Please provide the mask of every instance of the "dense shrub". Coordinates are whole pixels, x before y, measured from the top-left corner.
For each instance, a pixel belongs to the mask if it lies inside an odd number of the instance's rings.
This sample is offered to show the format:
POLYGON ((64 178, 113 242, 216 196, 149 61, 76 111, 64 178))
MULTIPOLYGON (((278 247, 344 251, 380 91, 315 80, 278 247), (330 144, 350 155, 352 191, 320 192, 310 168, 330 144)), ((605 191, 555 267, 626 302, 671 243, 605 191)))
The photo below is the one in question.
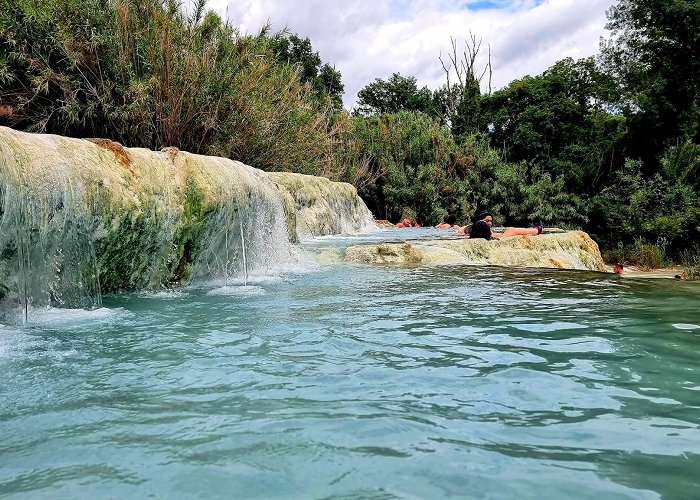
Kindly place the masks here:
POLYGON ((403 111, 399 113, 365 117, 361 116, 345 117, 342 131, 336 136, 338 140, 333 158, 337 165, 345 166, 337 169, 346 175, 351 172, 350 167, 359 168, 362 179, 372 181, 359 183, 360 193, 376 215, 381 218, 396 220, 405 215, 415 215, 422 221, 432 224, 439 222, 447 212, 463 216, 467 203, 468 190, 465 182, 469 161, 457 147, 448 129, 441 126, 435 119, 420 113, 403 111))
POLYGON ((615 173, 612 182, 602 190, 600 194, 592 198, 589 205, 590 229, 596 238, 606 246, 615 246, 619 243, 628 244, 639 238, 649 242, 654 242, 660 238, 666 240, 674 254, 697 243, 700 230, 700 201, 697 191, 680 179, 668 179, 659 173, 650 178, 642 173, 641 162, 628 160, 623 169, 615 173))
POLYGON ((516 164, 508 163, 499 163, 493 171, 483 173, 475 188, 479 194, 481 205, 490 207, 491 211, 501 216, 500 222, 506 225, 521 226, 538 222, 547 225, 556 225, 568 227, 580 227, 586 220, 580 213, 581 201, 577 196, 566 193, 562 178, 552 179, 550 175, 531 171, 525 162, 516 164))

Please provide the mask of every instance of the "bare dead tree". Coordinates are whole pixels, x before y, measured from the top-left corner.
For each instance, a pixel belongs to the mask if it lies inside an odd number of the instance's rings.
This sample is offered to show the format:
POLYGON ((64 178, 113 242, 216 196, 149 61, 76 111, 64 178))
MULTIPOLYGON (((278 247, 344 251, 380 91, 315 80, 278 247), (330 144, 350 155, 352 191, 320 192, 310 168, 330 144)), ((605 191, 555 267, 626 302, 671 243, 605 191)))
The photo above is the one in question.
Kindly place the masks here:
POLYGON ((447 63, 441 54, 439 58, 446 75, 446 84, 448 96, 448 105, 451 113, 455 111, 460 98, 468 87, 476 85, 481 89, 481 82, 488 72, 487 92, 490 96, 492 89, 492 77, 491 48, 489 43, 487 61, 479 75, 476 68, 477 58, 481 49, 483 38, 477 38, 470 30, 469 37, 464 42, 464 48, 461 54, 458 54, 457 40, 451 37, 451 50, 447 55, 448 59, 447 63), (451 77, 453 71, 457 81, 452 84, 451 77))

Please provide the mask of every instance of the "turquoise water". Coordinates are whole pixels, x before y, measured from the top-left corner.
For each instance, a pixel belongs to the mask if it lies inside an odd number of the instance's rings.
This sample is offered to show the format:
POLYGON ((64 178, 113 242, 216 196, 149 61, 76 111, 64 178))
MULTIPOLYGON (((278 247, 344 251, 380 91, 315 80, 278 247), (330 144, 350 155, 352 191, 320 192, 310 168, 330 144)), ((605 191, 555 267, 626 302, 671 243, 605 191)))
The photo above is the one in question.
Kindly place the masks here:
POLYGON ((533 498, 690 498, 700 492, 700 286, 671 280, 632 280, 598 273, 463 267, 408 268, 332 264, 307 272, 255 280, 250 287, 191 288, 169 293, 104 297, 105 308, 95 311, 33 311, 29 327, 0 326, 0 496, 36 498, 233 498, 437 498, 448 497, 533 498))

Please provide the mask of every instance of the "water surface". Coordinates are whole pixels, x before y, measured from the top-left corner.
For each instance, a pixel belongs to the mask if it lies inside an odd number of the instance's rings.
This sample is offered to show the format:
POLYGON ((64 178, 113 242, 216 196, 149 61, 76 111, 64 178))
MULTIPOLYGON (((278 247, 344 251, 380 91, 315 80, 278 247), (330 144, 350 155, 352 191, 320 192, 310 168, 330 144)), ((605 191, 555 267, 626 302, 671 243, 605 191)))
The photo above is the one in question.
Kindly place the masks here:
POLYGON ((670 280, 636 280, 598 273, 457 266, 426 268, 335 264, 319 266, 315 271, 254 280, 246 286, 204 286, 169 292, 104 297, 104 308, 96 311, 31 311, 29 326, 0 326, 0 495, 37 498, 143 497, 174 498, 432 498, 445 497, 538 498, 690 498, 700 492, 700 287, 670 280))

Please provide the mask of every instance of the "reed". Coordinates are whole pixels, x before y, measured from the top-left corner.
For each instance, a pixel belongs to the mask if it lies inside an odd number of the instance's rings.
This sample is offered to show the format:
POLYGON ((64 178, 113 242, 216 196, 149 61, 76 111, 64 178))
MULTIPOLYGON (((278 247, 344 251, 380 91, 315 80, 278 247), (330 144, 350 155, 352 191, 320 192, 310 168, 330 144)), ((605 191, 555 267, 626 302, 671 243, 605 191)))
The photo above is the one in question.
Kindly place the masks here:
POLYGON ((191 152, 230 157, 262 169, 317 173, 327 162, 327 126, 330 108, 316 97, 309 84, 301 82, 299 65, 281 63, 275 56, 272 38, 267 27, 251 37, 240 35, 236 28, 213 12, 206 12, 205 0, 199 0, 188 14, 176 0, 16 0, 0 0, 0 43, 7 56, 0 59, 0 84, 2 88, 0 124, 19 129, 82 137, 103 137, 131 146, 159 149, 171 146, 191 152))

